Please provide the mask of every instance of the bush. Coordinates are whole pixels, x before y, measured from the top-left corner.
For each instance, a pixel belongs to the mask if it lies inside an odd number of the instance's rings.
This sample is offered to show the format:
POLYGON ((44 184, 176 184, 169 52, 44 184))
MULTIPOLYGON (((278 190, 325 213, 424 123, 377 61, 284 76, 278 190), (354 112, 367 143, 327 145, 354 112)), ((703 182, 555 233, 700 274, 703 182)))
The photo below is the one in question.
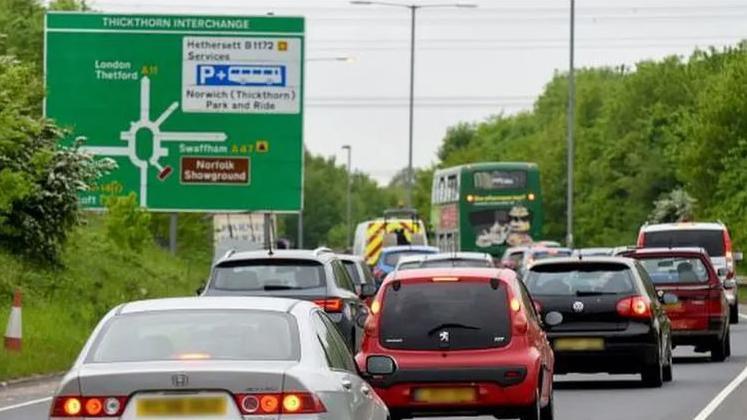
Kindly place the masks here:
POLYGON ((105 218, 106 229, 110 240, 121 249, 129 250, 139 253, 146 244, 152 243, 153 238, 149 228, 151 217, 150 213, 139 207, 137 197, 135 193, 131 193, 125 196, 108 197, 105 201, 108 212, 105 218))
POLYGON ((9 57, 0 57, 0 245, 14 252, 40 261, 58 263, 61 249, 70 231, 80 220, 80 210, 78 204, 78 192, 87 188, 102 175, 113 168, 113 161, 107 159, 97 160, 80 150, 81 142, 77 141, 69 146, 58 146, 64 134, 52 121, 36 117, 36 109, 41 101, 43 91, 41 82, 30 65, 22 64, 9 57))

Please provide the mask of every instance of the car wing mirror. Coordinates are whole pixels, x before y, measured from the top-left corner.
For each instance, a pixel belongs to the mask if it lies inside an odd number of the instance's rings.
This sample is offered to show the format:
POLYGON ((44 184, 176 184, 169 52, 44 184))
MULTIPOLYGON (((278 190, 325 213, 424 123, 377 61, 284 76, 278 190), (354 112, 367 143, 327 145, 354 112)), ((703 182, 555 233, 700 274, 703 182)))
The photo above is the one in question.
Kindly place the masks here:
POLYGON ((197 296, 201 296, 204 293, 205 289, 205 285, 201 285, 195 291, 197 296))
POLYGON ((735 279, 728 279, 723 282, 724 289, 733 289, 737 287, 737 283, 735 279))
POLYGON ((675 295, 671 293, 665 293, 663 294, 662 294, 660 299, 663 304, 667 305, 671 305, 675 304, 679 302, 679 298, 675 295))
POLYGON ((724 268, 719 268, 717 271, 717 275, 720 277, 725 277, 727 274, 727 270, 724 268))
POLYGON ((377 290, 375 284, 371 283, 366 283, 361 286, 360 297, 365 298, 373 297, 376 294, 377 290))
POLYGON ((366 361, 366 374, 374 376, 386 376, 394 374, 397 370, 395 360, 388 356, 369 356, 366 361))
POLYGON ((365 305, 358 311, 358 312, 355 318, 355 322, 358 327, 361 328, 365 328, 365 326, 367 319, 369 315, 369 311, 365 305))
POLYGON ((743 261, 743 253, 740 251, 738 251, 733 253, 733 259, 735 262, 739 262, 743 261))

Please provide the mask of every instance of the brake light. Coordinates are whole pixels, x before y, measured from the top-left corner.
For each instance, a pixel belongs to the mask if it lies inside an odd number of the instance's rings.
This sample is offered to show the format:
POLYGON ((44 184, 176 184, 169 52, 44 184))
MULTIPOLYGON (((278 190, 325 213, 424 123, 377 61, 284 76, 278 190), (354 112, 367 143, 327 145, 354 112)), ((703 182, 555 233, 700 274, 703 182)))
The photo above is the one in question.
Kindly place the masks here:
POLYGON ((376 337, 377 333, 378 321, 377 316, 373 315, 369 315, 366 320, 364 326, 364 333, 369 337, 376 337))
POLYGON ((734 263, 732 249, 732 242, 729 233, 725 228, 722 233, 723 240, 724 244, 726 265, 727 267, 727 274, 726 278, 730 279, 734 278, 735 274, 734 263))
POLYGON ((460 278, 456 277, 433 277, 432 280, 432 282, 458 282, 460 278))
POLYGON ((280 414, 296 414, 325 413, 326 409, 321 401, 312 393, 295 393, 265 394, 237 394, 234 398, 242 414, 247 415, 280 414))
POLYGON ((619 301, 616 306, 617 311, 620 316, 628 318, 643 319, 648 319, 652 316, 651 307, 651 302, 647 297, 641 296, 634 296, 626 298, 619 301))
POLYGON ((380 301, 375 299, 371 304, 370 307, 370 312, 373 314, 378 314, 381 308, 381 304, 380 301))
POLYGON ((56 397, 53 403, 51 411, 51 417, 94 417, 98 418, 113 417, 118 417, 122 415, 127 399, 126 397, 112 397, 100 396, 90 397, 68 396, 56 397))
POLYGON ((339 298, 331 298, 327 299, 318 299, 313 301, 316 305, 320 307, 326 312, 333 313, 337 313, 342 312, 343 306, 343 300, 339 298))
POLYGON ((521 308, 521 304, 518 299, 514 298, 512 298, 510 302, 510 307, 513 312, 519 312, 521 308))
POLYGON ((638 248, 644 247, 645 243, 645 236, 643 231, 641 230, 639 233, 636 244, 638 248))

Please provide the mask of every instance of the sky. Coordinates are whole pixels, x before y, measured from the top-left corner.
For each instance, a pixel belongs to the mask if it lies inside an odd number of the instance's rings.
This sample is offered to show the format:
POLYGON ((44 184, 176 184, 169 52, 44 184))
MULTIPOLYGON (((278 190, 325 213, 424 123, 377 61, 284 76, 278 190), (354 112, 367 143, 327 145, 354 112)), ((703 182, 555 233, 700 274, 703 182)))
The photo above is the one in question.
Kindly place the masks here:
MULTIPOLYGON (((94 10, 106 12, 235 15, 285 15, 306 17, 306 57, 304 143, 312 153, 335 157, 339 163, 347 161, 342 145, 352 145, 352 169, 367 173, 383 185, 408 163, 408 120, 410 15, 406 8, 352 5, 346 0, 88 0, 94 10)), ((465 0, 478 8, 438 8, 418 10, 416 32, 414 145, 413 161, 417 168, 437 163, 436 152, 448 128, 458 123, 480 121, 497 114, 509 115, 529 109, 555 72, 569 69, 569 0, 465 0)), ((659 59, 669 55, 689 56, 695 48, 732 45, 747 37, 747 0, 576 0, 576 67, 633 65, 642 60, 659 59)), ((416 4, 441 4, 450 2, 411 0, 416 4)))

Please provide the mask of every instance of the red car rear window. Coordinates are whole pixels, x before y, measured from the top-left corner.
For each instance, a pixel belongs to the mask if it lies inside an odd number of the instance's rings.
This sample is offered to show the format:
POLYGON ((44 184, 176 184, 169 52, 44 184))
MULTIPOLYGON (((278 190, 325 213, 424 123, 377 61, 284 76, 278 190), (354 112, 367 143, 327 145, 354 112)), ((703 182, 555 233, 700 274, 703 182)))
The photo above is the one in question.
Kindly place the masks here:
POLYGON ((490 283, 486 282, 448 282, 402 283, 398 290, 390 284, 384 296, 380 328, 380 342, 385 347, 395 349, 420 350, 464 350, 502 347, 510 342, 511 321, 508 306, 508 295, 505 284, 499 282, 497 288, 493 288, 490 283))
POLYGON ((709 273, 704 263, 697 257, 658 257, 654 258, 644 258, 639 260, 655 284, 695 284, 708 282, 709 278, 709 273))

